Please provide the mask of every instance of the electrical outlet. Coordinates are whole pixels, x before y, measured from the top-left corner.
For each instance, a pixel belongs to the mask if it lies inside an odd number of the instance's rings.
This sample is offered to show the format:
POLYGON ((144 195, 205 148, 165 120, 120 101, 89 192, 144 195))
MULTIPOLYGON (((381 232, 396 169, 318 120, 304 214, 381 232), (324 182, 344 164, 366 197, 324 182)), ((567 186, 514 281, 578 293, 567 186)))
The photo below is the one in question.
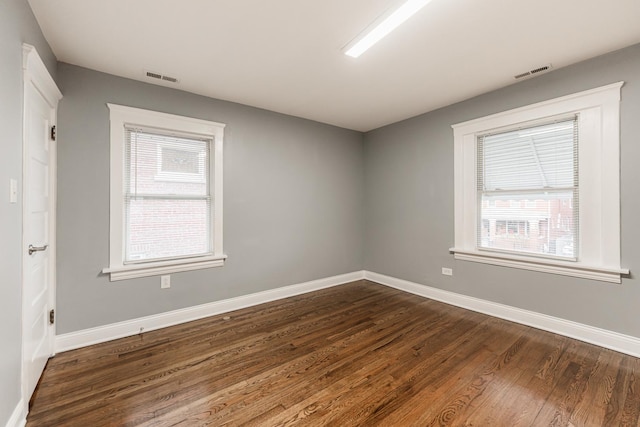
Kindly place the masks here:
POLYGON ((161 276, 161 289, 165 289, 170 288, 171 284, 170 275, 163 275, 165 276, 161 276))
POLYGON ((453 274, 453 270, 451 268, 447 268, 443 267, 442 269, 442 273, 443 275, 452 276, 453 274))

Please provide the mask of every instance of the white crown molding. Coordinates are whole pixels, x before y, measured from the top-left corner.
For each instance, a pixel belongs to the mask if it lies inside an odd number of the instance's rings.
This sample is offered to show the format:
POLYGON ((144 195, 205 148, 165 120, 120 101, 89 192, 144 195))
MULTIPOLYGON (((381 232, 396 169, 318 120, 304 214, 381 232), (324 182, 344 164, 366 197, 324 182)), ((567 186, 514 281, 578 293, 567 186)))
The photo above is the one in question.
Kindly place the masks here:
POLYGON ((26 424, 27 408, 25 404, 23 399, 20 399, 11 416, 7 422, 6 427, 24 427, 26 424))
POLYGON ((138 334, 141 330, 146 332, 212 316, 289 297, 364 279, 364 271, 358 271, 321 279, 223 300, 168 312, 69 333, 56 336, 55 345, 56 352, 61 352, 104 342, 138 334))
POLYGON ((562 335, 623 353, 636 357, 640 357, 640 338, 626 335, 563 319, 539 313, 459 294, 369 271, 364 272, 365 279, 377 283, 417 295, 488 315, 562 335))

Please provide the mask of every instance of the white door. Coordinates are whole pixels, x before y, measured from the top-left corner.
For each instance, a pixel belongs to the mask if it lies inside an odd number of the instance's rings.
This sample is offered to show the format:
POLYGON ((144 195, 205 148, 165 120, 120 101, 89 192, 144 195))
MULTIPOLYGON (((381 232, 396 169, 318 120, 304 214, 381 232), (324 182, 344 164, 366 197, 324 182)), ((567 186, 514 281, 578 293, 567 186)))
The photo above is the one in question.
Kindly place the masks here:
POLYGON ((53 353, 53 345, 54 329, 49 317, 54 304, 54 232, 55 162, 55 147, 52 139, 51 128, 55 122, 57 101, 59 92, 51 79, 34 48, 25 45, 24 119, 23 208, 23 376, 25 397, 27 401, 32 395, 48 359, 53 353))

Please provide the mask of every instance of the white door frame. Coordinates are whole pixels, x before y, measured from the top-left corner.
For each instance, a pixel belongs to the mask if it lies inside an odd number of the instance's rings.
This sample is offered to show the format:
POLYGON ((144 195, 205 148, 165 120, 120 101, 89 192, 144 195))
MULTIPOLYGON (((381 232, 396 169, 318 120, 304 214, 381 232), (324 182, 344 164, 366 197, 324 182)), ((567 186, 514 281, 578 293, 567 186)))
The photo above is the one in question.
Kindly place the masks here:
MULTIPOLYGON (((51 107, 51 122, 54 126, 57 122, 57 108, 58 102, 62 97, 61 93, 33 45, 23 44, 23 142, 23 159, 22 192, 23 202, 22 221, 23 225, 22 236, 22 328, 22 353, 21 372, 22 396, 26 414, 28 402, 31 396, 27 396, 27 374, 25 366, 25 337, 24 333, 25 299, 24 287, 26 279, 24 273, 28 246, 31 242, 26 241, 25 227, 26 207, 26 195, 25 180, 27 171, 26 162, 27 143, 26 138, 25 120, 28 106, 25 97, 30 84, 36 89, 51 107)), ((52 143, 50 147, 49 170, 49 212, 50 218, 48 247, 49 253, 49 307, 55 308, 56 270, 56 203, 57 187, 56 183, 57 169, 57 150, 56 143, 52 143)), ((50 328, 48 353, 54 355, 55 324, 50 328)))

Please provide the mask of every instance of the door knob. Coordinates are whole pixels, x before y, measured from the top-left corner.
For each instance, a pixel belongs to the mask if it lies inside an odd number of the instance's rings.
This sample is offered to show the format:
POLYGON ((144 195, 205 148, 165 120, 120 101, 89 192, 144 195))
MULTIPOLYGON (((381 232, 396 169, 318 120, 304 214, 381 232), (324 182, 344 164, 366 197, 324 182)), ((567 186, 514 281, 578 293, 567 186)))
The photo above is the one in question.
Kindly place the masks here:
POLYGON ((48 248, 48 244, 38 247, 36 247, 30 244, 28 250, 29 255, 31 255, 35 252, 40 251, 44 251, 48 248))

